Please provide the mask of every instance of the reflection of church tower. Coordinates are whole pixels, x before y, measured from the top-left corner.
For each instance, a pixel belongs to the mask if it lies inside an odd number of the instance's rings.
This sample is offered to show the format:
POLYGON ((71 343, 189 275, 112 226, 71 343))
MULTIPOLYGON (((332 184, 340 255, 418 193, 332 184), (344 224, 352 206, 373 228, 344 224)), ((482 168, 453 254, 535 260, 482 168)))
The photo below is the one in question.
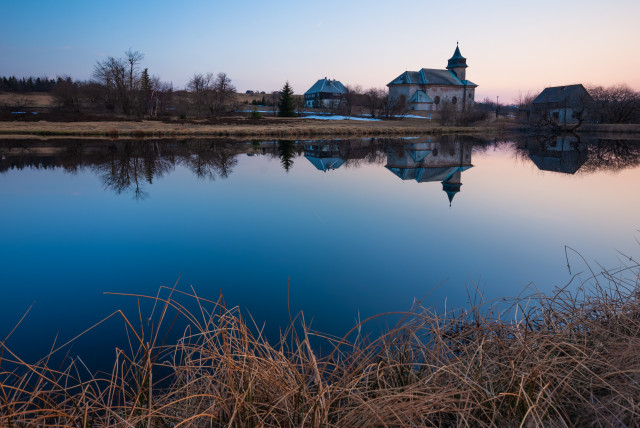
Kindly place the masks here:
POLYGON ((443 137, 441 142, 435 143, 430 140, 426 142, 414 142, 401 145, 390 146, 387 155, 387 163, 386 168, 403 180, 415 180, 420 183, 427 182, 441 182, 443 190, 447 195, 451 206, 453 198, 461 189, 462 172, 472 167, 471 160, 472 144, 455 141, 448 141, 443 137))
POLYGON ((447 180, 442 182, 443 187, 443 191, 446 192, 451 206, 454 195, 460 191, 462 185, 461 180, 461 171, 459 170, 453 174, 447 180))

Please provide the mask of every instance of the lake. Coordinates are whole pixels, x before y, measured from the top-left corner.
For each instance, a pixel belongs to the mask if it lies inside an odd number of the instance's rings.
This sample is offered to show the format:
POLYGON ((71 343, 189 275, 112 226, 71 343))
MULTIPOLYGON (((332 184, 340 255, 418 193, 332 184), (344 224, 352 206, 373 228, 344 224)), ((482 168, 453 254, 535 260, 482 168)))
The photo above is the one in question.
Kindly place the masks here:
MULTIPOLYGON (((352 139, 321 141, 137 140, 0 140, 0 183, 2 238, 0 249, 0 337, 5 338, 31 305, 30 311, 7 343, 29 362, 47 353, 56 338, 59 345, 118 309, 138 320, 138 299, 104 292, 156 295, 162 285, 216 300, 222 292, 227 307, 240 306, 272 338, 288 323, 288 298, 291 312, 301 311, 316 330, 342 336, 360 319, 383 312, 408 310, 417 298, 439 310, 467 305, 470 299, 496 299, 539 291, 550 292, 580 274, 571 286, 588 275, 588 264, 595 270, 618 267, 638 254, 640 198, 640 142, 634 140, 533 136, 496 140, 469 135, 396 139, 352 139)), ((107 367, 114 354, 113 346, 123 342, 123 321, 113 317, 75 345, 70 355, 80 355, 90 367, 107 367)), ((148 316, 152 305, 143 298, 140 319, 148 316)))

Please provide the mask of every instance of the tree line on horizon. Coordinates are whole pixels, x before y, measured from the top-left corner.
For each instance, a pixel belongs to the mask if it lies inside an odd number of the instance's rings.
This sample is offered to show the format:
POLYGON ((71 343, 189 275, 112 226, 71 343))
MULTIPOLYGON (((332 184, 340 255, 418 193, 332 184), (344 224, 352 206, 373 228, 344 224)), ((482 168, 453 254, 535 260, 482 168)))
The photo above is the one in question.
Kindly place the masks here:
MULTIPOLYGON (((235 112, 239 106, 236 89, 227 73, 194 73, 183 90, 175 90, 172 84, 165 82, 142 67, 143 53, 129 49, 120 57, 110 56, 94 65, 92 76, 88 81, 74 80, 67 75, 54 78, 4 76, 0 77, 0 92, 23 94, 40 92, 52 94, 59 108, 70 113, 91 112, 95 113, 120 114, 133 117, 177 116, 182 119, 212 117, 235 112)), ((586 86, 593 101, 589 108, 590 117, 599 123, 623 124, 628 123, 640 123, 640 93, 623 84, 608 86, 586 86)), ((364 90, 360 85, 347 85, 347 91, 336 105, 317 107, 327 113, 351 116, 356 107, 373 117, 398 117, 407 113, 405 100, 391 100, 385 88, 371 88, 364 90)), ((520 96, 515 106, 501 106, 487 99, 477 102, 475 107, 461 114, 453 106, 441 105, 438 112, 440 122, 446 125, 466 124, 485 119, 490 112, 512 107, 513 113, 530 105, 537 94, 529 93, 520 96)), ((300 115, 304 110, 304 101, 293 95, 293 90, 287 82, 281 89, 252 102, 254 106, 261 105, 273 107, 273 113, 283 117, 300 115)), ((20 110, 24 106, 15 104, 12 108, 20 110)), ((251 118, 259 118, 261 114, 253 114, 251 118)))

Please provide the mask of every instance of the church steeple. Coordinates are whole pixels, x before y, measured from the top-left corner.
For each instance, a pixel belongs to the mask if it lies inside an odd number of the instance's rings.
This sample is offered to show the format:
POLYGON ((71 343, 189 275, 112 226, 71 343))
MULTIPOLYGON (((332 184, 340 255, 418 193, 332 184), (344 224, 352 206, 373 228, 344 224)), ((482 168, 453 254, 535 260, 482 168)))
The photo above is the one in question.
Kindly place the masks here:
POLYGON ((457 44, 453 55, 448 61, 447 69, 453 71, 460 80, 465 80, 466 70, 464 70, 468 67, 466 63, 466 59, 461 55, 458 44, 457 44))

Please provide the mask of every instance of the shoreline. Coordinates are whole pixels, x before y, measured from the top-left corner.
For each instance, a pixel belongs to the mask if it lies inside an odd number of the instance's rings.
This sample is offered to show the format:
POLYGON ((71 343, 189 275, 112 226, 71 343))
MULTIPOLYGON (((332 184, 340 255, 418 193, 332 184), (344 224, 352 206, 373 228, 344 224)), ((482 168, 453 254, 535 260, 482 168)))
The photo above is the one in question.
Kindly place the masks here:
POLYGON ((365 136, 434 135, 453 133, 493 133, 501 131, 501 128, 484 126, 468 127, 444 126, 427 123, 419 119, 406 119, 394 121, 369 122, 349 121, 326 121, 300 118, 271 120, 266 118, 258 121, 246 121, 247 123, 218 124, 185 122, 170 123, 158 121, 97 121, 75 122, 21 121, 0 122, 0 137, 27 135, 38 136, 87 136, 116 137, 121 136, 140 137, 178 137, 182 136, 195 137, 281 137, 340 136, 365 136))
MULTIPOLYGON (((0 121, 0 139, 17 138, 28 136, 43 137, 87 137, 110 138, 129 137, 140 138, 211 137, 244 138, 265 138, 344 137, 389 137, 455 134, 498 135, 507 133, 528 134, 538 134, 535 129, 527 128, 516 123, 506 122, 497 122, 472 126, 446 126, 427 122, 423 119, 406 118, 401 120, 367 121, 353 121, 349 120, 329 121, 300 118, 266 118, 254 120, 231 118, 228 122, 223 119, 218 123, 203 121, 172 122, 155 120, 71 121, 0 121)), ((585 124, 576 133, 582 135, 597 136, 601 135, 632 136, 640 136, 640 125, 609 125, 585 124)))

